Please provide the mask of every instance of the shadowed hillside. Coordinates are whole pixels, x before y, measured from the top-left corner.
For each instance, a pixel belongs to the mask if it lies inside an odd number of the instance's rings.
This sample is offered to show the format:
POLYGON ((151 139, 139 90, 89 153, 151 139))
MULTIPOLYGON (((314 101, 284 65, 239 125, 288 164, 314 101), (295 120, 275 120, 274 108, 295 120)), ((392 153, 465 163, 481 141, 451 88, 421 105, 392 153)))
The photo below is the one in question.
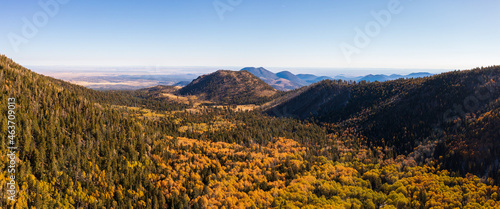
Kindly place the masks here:
POLYGON ((431 77, 411 79, 400 79, 392 81, 366 83, 368 82, 351 83, 336 81, 324 81, 310 87, 302 93, 281 103, 268 110, 267 113, 276 116, 304 119, 314 118, 316 121, 330 124, 338 127, 351 129, 367 138, 365 143, 370 147, 390 147, 395 151, 395 155, 412 153, 418 148, 418 153, 412 156, 421 160, 443 157, 441 163, 445 163, 448 168, 464 173, 471 172, 482 176, 498 178, 497 171, 499 167, 496 162, 500 159, 500 154, 494 151, 498 143, 498 128, 497 123, 493 116, 498 112, 500 95, 499 87, 500 79, 500 66, 445 73, 431 77), (481 121, 489 121, 488 127, 481 121))

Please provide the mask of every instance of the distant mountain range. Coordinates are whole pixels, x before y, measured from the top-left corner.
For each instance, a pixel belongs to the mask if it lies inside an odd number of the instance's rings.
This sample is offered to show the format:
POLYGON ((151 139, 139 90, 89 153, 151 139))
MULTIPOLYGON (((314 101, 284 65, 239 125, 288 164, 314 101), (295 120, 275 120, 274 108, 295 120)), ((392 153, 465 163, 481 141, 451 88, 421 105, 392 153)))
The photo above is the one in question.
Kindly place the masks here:
MULTIPOLYGON (((64 80, 96 90, 135 90, 160 85, 185 87, 199 76, 199 74, 171 74, 167 75, 153 74, 113 75, 115 74, 105 75, 74 75, 60 74, 54 73, 54 77, 64 80)), ((316 83, 325 80, 336 80, 357 81, 365 80, 369 82, 380 81, 380 82, 402 78, 410 78, 431 76, 432 74, 424 72, 405 75, 391 74, 393 75, 375 74, 371 74, 364 76, 352 77, 346 76, 341 74, 333 77, 325 76, 319 76, 311 74, 294 74, 288 71, 283 71, 274 73, 262 67, 245 67, 239 71, 247 71, 254 75, 277 90, 283 91, 287 91, 296 89, 316 83)))
POLYGON ((369 82, 373 82, 377 81, 381 82, 390 80, 394 80, 402 78, 411 78, 426 77, 434 75, 433 74, 425 72, 412 73, 407 75, 392 74, 392 75, 377 74, 375 75, 371 74, 364 76, 352 77, 348 77, 340 75, 334 77, 322 76, 318 76, 311 74, 298 74, 296 75, 288 71, 284 71, 276 73, 274 73, 262 67, 247 67, 240 70, 243 71, 247 71, 251 73, 259 78, 271 86, 278 90, 285 91, 296 89, 305 86, 325 80, 341 80, 354 81, 358 82, 364 80, 369 82))
POLYGON ((296 75, 288 71, 283 71, 278 73, 274 73, 262 67, 257 68, 253 67, 247 67, 240 70, 243 71, 248 71, 268 84, 278 90, 284 91, 296 89, 313 83, 315 83, 310 81, 319 78, 316 76, 310 74, 311 80, 303 79, 296 75))
POLYGON ((381 82, 390 80, 394 80, 402 78, 415 78, 432 76, 433 74, 425 72, 419 72, 417 73, 412 73, 407 75, 391 74, 393 75, 375 74, 377 75, 370 74, 365 76, 359 77, 355 77, 357 78, 352 80, 361 81, 363 80, 371 82, 377 81, 381 82))

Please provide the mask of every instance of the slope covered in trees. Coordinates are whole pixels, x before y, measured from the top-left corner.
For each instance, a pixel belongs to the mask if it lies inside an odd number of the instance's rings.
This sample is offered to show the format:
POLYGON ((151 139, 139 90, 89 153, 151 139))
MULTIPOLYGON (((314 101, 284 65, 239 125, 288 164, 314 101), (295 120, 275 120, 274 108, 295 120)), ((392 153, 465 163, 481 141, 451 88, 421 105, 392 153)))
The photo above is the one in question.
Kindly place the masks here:
POLYGON ((181 95, 195 95, 205 99, 213 101, 217 103, 232 104, 260 104, 271 100, 277 91, 266 83, 247 71, 236 71, 220 70, 211 74, 201 76, 177 92, 181 95))
MULTIPOLYGON (((402 208, 461 207, 465 208, 500 207, 499 188, 472 175, 455 176, 433 161, 424 166, 416 166, 415 161, 404 156, 391 157, 384 149, 368 147, 359 142, 367 139, 350 129, 331 129, 329 134, 326 128, 313 123, 292 119, 268 117, 257 112, 242 111, 237 113, 229 108, 201 108, 196 111, 178 111, 183 108, 176 103, 159 104, 154 101, 144 101, 127 93, 98 92, 36 74, 2 56, 0 60, 0 139, 7 139, 7 98, 16 98, 16 145, 19 149, 17 162, 16 185, 19 190, 16 201, 9 201, 4 192, 0 201, 0 208, 304 208, 402 208)), ((0 186, 3 192, 8 180, 7 169, 9 163, 6 146, 1 146, 0 159, 2 166, 0 177, 0 186)), ((491 119, 485 115, 483 121, 491 119)))
POLYGON ((348 83, 344 81, 324 81, 310 87, 302 93, 266 111, 272 115, 314 120, 345 129, 352 129, 368 139, 364 143, 371 147, 390 147, 397 154, 409 154, 419 147, 418 151, 426 153, 414 153, 423 163, 426 158, 437 158, 448 155, 450 161, 446 163, 447 168, 464 173, 471 172, 486 177, 494 177, 498 179, 496 160, 500 158, 495 152, 485 148, 498 144, 496 132, 499 127, 492 116, 499 108, 498 101, 500 97, 500 66, 445 73, 431 77, 411 79, 400 79, 393 81, 366 83, 348 83), (467 146, 467 151, 449 153, 449 150, 463 149, 467 146), (470 153, 475 153, 482 157, 476 158, 468 157, 470 153), (486 156, 495 157, 480 163, 486 156))

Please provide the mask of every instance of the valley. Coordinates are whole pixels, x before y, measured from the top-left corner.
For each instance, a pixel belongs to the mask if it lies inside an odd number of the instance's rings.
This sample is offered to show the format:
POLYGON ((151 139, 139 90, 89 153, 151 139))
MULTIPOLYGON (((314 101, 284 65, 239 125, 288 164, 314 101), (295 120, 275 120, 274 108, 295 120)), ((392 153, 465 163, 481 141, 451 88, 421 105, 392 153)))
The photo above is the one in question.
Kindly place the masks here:
MULTIPOLYGON (((323 80, 289 91, 279 91, 249 71, 220 71, 198 77, 184 87, 160 86, 131 90, 97 91, 35 73, 6 57, 0 56, 0 112, 6 116, 9 98, 16 98, 16 133, 18 150, 16 186, 18 190, 16 202, 8 201, 5 192, 0 202, 1 208, 495 208, 500 207, 498 161, 500 102, 500 66, 492 66, 417 78, 404 78, 382 82, 323 80)), ((0 150, 0 159, 4 168, 9 165, 8 150, 4 145, 0 150)), ((0 138, 5 139, 8 135, 6 117, 2 116, 0 138)), ((0 180, 3 191, 8 180, 7 170, 3 168, 0 180)))

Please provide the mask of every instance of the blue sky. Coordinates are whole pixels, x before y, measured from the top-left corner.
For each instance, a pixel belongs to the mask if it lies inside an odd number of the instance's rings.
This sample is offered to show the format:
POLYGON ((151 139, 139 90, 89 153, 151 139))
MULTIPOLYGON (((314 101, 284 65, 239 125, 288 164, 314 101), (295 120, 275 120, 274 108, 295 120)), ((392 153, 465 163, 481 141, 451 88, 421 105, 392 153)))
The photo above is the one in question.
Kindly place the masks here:
POLYGON ((222 68, 226 66, 258 66, 294 69, 306 67, 327 69, 334 68, 461 69, 500 64, 500 1, 432 0, 380 0, 375 1, 361 0, 356 1, 324 0, 311 1, 297 0, 175 0, 150 1, 71 0, 65 4, 57 4, 59 9, 51 16, 40 6, 40 2, 57 2, 57 0, 25 1, 2 0, 0 11, 0 52, 24 65, 105 66, 213 66, 222 68), (367 44, 357 45, 354 40, 358 35, 356 28, 366 35, 366 27, 377 23, 380 28, 373 27, 367 44), (23 35, 24 19, 36 26, 37 32, 29 38, 23 35), (391 17, 386 26, 376 19, 371 13, 388 11, 391 17), (342 49, 346 44, 356 48, 356 52, 347 57, 342 49), (397 13, 391 13, 388 4, 399 4, 397 13), (222 14, 217 12, 214 3, 227 10, 222 14), (38 17, 38 25, 34 24, 33 17, 38 17), (11 39, 18 41, 15 45, 11 39))

